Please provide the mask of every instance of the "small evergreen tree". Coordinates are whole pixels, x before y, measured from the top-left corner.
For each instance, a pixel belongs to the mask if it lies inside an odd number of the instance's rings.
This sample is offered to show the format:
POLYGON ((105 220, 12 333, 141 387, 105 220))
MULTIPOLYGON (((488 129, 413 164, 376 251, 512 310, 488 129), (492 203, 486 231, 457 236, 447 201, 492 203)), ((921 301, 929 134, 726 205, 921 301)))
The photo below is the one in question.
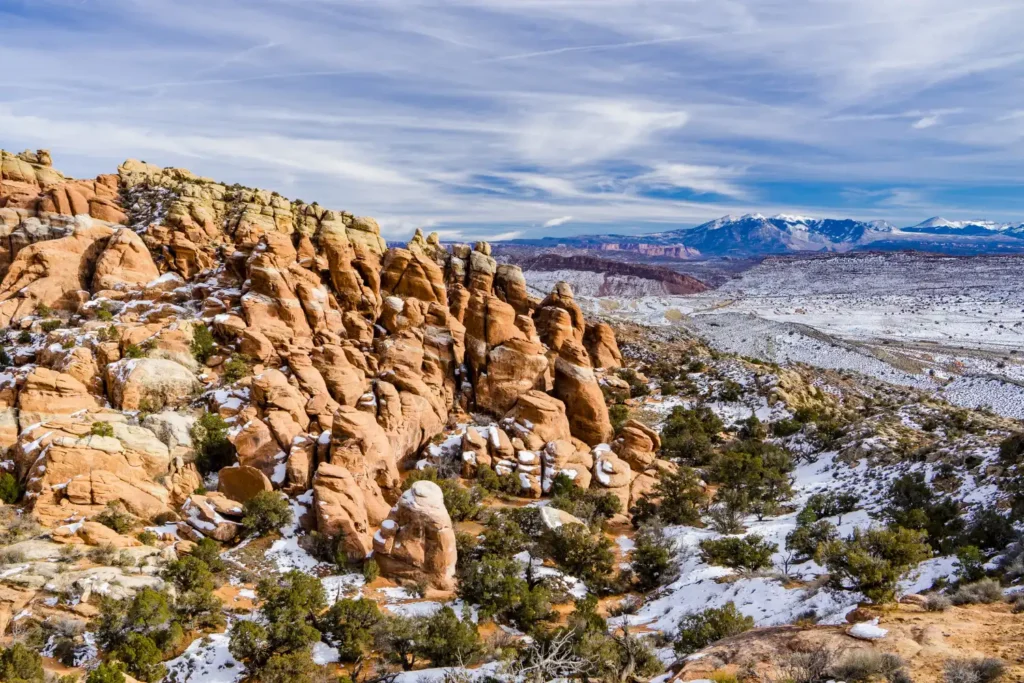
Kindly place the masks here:
POLYGON ((737 635, 753 628, 754 618, 742 615, 736 608, 734 603, 730 601, 720 608, 709 608, 699 612, 686 615, 679 622, 673 646, 678 655, 685 656, 725 638, 737 635))
POLYGON ((828 568, 834 585, 840 588, 859 591, 874 603, 882 603, 894 600, 897 584, 904 574, 931 555, 931 550, 925 542, 927 536, 924 532, 896 527, 892 528, 873 528, 866 530, 857 529, 850 538, 829 541, 820 545, 815 560, 828 568))
POLYGON ((635 538, 635 544, 631 556, 633 573, 636 578, 637 587, 642 591, 648 591, 671 583, 679 577, 679 571, 675 543, 665 536, 662 526, 656 521, 642 527, 635 538))
POLYGON ((204 323, 199 323, 193 326, 193 332, 190 347, 191 352, 194 358, 201 363, 205 363, 214 353, 216 346, 216 342, 213 335, 204 323))
POLYGON ((261 536, 278 531, 284 526, 292 521, 293 515, 287 500, 277 492, 269 491, 263 491, 258 493, 243 504, 242 526, 247 534, 261 536))

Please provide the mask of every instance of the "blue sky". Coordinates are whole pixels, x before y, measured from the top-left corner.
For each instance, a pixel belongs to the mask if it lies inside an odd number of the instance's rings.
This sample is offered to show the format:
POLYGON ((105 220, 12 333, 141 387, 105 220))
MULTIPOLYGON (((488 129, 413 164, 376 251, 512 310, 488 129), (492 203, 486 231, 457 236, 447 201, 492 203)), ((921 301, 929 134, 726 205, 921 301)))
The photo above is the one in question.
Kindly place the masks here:
POLYGON ((932 216, 1024 221, 1024 2, 989 0, 371 0, 0 0, 0 148, 51 147, 58 167, 76 177, 108 172, 126 157, 185 167, 215 179, 277 189, 285 195, 378 217, 387 236, 399 240, 419 226, 453 239, 664 230, 698 223, 728 213, 755 212, 886 219, 903 226, 932 216))

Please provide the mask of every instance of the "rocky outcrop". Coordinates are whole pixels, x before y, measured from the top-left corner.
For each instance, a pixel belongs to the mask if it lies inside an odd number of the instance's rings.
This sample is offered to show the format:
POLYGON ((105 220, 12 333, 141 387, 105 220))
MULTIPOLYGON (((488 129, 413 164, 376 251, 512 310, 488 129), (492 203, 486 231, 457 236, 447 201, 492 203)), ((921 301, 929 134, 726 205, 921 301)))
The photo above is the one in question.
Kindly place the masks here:
POLYGON ((520 268, 496 262, 487 243, 444 246, 436 234, 416 233, 405 248, 388 248, 374 220, 285 198, 269 191, 224 185, 186 171, 129 160, 113 175, 77 182, 53 170, 47 152, 0 156, 0 325, 17 326, 31 341, 11 345, 12 374, 0 383, 0 444, 13 442, 17 474, 28 489, 31 510, 43 520, 90 515, 115 500, 143 519, 180 513, 182 534, 237 539, 239 506, 261 491, 279 490, 298 496, 312 489, 314 525, 326 537, 344 536, 345 550, 355 560, 375 552, 386 575, 451 588, 454 546, 450 520, 430 485, 418 484, 402 495, 400 473, 433 452, 435 436, 470 413, 490 415, 497 423, 465 433, 461 450, 466 474, 473 475, 484 465, 519 482, 521 496, 541 497, 560 473, 587 487, 596 468, 591 448, 612 435, 595 371, 622 362, 608 326, 587 325, 569 287, 561 282, 543 302, 530 297, 520 268), (199 495, 192 430, 203 408, 223 418, 238 461, 219 471, 217 492, 199 495))
POLYGON ((451 591, 455 586, 455 571, 457 558, 455 534, 450 516, 445 508, 442 491, 434 482, 418 480, 400 498, 373 538, 374 558, 385 576, 418 584, 422 583, 440 590, 451 591))
POLYGON ((587 323, 584 336, 584 343, 594 366, 608 370, 616 369, 622 367, 622 356, 617 344, 613 329, 606 323, 600 322, 596 323, 587 323))
POLYGON ((613 433, 606 404, 588 355, 582 345, 573 340, 566 340, 560 350, 555 362, 555 371, 554 394, 564 402, 572 434, 592 446, 608 441, 613 433))

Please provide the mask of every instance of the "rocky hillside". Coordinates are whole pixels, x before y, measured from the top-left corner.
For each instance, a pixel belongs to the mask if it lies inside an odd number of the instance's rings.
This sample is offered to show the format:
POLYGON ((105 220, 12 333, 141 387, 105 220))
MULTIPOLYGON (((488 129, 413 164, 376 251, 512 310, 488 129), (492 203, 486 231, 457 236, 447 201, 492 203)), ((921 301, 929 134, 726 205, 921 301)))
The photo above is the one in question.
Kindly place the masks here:
POLYGON ((774 364, 723 353, 685 332, 587 320, 566 282, 533 297, 519 266, 497 263, 487 244, 441 246, 435 234, 388 249, 374 220, 133 160, 90 182, 64 178, 43 152, 0 155, 0 561, 0 681, 258 683, 574 680, 631 683, 653 680, 995 680, 991 674, 1021 675, 1014 623, 1024 555, 1016 526, 1024 508, 1024 442, 1020 423, 985 411, 959 410, 930 394, 858 375, 774 364), (969 623, 949 638, 926 628, 943 609, 969 623), (989 678, 950 678, 943 670, 955 667, 989 678), (976 633, 988 621, 1000 627, 986 639, 976 633))
POLYGON ((529 253, 505 247, 500 249, 498 255, 521 267, 529 285, 533 285, 533 281, 547 281, 556 276, 573 283, 576 295, 593 297, 612 296, 688 295, 706 291, 709 287, 695 278, 666 268, 628 261, 615 261, 584 254, 563 255, 552 253, 529 253))

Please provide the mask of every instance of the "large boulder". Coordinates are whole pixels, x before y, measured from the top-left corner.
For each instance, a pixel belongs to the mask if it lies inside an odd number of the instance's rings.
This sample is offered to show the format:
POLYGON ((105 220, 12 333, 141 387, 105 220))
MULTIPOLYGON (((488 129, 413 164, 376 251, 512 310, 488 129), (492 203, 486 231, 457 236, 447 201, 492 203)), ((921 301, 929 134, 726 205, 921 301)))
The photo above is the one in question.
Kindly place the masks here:
POLYGON ((230 499, 244 503, 259 493, 274 490, 269 478, 260 470, 254 467, 244 466, 233 466, 220 469, 218 477, 218 491, 230 499))
POLYGON ((566 340, 563 344, 555 363, 555 394, 565 405, 572 435, 593 446, 608 441, 613 433, 604 397, 589 360, 588 354, 582 345, 573 340, 566 340))
POLYGON ((318 532, 328 538, 342 538, 345 550, 350 559, 360 560, 366 557, 372 549, 371 536, 371 528, 367 515, 367 507, 362 490, 346 467, 322 462, 313 478, 314 506, 318 532))
POLYGON ((584 342, 593 364, 596 368, 615 369, 622 366, 622 358, 612 327, 606 323, 587 323, 584 338, 584 342))
POLYGON ((611 445, 613 451, 629 464, 634 471, 642 471, 653 465, 661 446, 660 437, 656 431, 636 420, 630 419, 625 424, 611 445))
POLYGON ((107 384, 112 404, 124 410, 135 410, 158 411, 164 408, 179 406, 190 401, 200 389, 200 384, 189 369, 172 360, 152 358, 123 359, 107 367, 107 384))
POLYGON ((449 591, 455 589, 455 573, 457 557, 455 532, 439 486, 431 481, 417 481, 405 492, 373 538, 374 557, 380 567, 382 575, 393 579, 425 584, 436 589, 449 591))
POLYGON ((159 277, 160 274, 145 244, 135 232, 127 228, 118 228, 107 242, 104 250, 100 255, 96 262, 92 283, 94 290, 102 290, 115 289, 126 286, 145 284, 159 277))

